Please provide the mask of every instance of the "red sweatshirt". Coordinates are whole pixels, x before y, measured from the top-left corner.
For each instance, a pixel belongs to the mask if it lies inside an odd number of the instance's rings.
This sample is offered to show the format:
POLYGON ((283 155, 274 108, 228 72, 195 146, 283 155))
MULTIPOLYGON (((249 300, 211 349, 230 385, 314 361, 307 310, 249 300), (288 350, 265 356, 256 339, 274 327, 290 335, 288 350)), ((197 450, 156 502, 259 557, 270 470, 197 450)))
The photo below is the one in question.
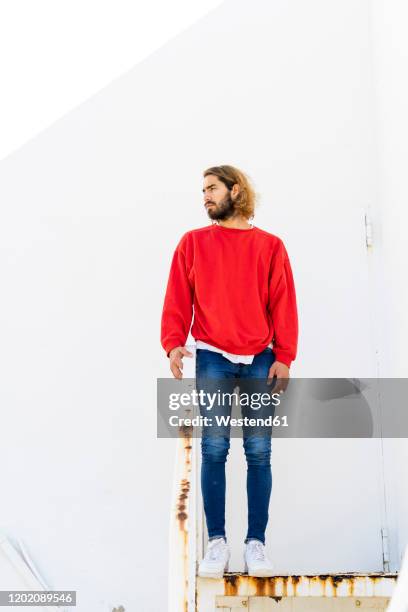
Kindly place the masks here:
POLYGON ((275 359, 289 366, 296 356, 298 332, 298 324, 295 288, 289 259, 282 239, 255 226, 251 229, 228 228, 215 224, 186 232, 180 239, 173 256, 163 307, 161 325, 161 343, 167 354, 175 347, 185 345, 189 332, 194 310, 194 317, 191 333, 196 340, 201 340, 223 350, 236 354, 258 354, 273 340, 275 359))

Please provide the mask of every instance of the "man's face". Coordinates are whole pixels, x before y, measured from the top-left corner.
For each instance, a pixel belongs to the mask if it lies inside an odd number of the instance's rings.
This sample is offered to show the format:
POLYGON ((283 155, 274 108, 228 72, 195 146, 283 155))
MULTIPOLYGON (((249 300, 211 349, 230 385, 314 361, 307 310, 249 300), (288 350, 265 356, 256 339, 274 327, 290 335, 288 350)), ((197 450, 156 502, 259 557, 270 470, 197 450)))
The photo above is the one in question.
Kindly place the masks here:
POLYGON ((204 203, 208 216, 213 220, 224 220, 232 216, 235 212, 233 200, 231 198, 231 193, 223 182, 213 175, 207 175, 204 179, 203 187, 204 203))

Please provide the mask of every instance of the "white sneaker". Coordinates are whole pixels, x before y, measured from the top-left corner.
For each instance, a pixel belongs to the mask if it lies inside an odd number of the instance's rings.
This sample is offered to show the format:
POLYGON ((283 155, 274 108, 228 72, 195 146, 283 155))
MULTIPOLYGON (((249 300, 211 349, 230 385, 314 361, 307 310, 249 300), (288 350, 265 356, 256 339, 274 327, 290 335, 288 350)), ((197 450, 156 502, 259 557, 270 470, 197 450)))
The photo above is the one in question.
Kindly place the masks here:
POLYGON ((230 555, 230 549, 224 538, 220 537, 209 541, 206 554, 199 565, 198 576, 209 578, 222 578, 225 571, 228 571, 230 555))
POLYGON ((244 553, 245 571, 249 576, 264 577, 273 576, 273 565, 266 555, 265 545, 260 540, 250 540, 246 545, 244 553))

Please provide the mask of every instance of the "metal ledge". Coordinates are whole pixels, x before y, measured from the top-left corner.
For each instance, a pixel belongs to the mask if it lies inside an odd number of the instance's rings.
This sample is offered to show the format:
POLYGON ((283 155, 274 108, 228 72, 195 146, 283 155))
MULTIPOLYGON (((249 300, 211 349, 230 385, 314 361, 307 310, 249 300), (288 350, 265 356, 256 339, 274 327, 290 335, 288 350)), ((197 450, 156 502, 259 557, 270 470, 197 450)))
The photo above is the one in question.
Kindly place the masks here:
POLYGON ((251 577, 243 573, 226 573, 222 579, 216 580, 197 577, 198 588, 200 592, 204 585, 206 589, 218 595, 231 596, 260 596, 276 598, 277 600, 287 597, 379 597, 391 598, 396 584, 399 573, 369 573, 365 574, 355 573, 312 575, 282 575, 263 578, 251 577))

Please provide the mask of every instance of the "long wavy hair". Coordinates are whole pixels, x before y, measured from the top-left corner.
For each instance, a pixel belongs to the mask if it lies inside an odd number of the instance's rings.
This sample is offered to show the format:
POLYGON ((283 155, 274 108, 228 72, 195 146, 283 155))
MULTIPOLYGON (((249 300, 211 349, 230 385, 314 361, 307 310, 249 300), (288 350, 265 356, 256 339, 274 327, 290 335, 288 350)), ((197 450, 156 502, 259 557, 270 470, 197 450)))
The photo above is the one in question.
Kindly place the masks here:
POLYGON ((255 207, 257 203, 258 196, 253 187, 249 176, 235 167, 228 165, 221 165, 219 166, 214 166, 207 169, 203 172, 203 176, 214 175, 225 184, 228 189, 231 190, 234 184, 238 184, 240 188, 239 193, 234 201, 234 207, 238 214, 242 215, 247 219, 253 218, 255 213, 255 207))

